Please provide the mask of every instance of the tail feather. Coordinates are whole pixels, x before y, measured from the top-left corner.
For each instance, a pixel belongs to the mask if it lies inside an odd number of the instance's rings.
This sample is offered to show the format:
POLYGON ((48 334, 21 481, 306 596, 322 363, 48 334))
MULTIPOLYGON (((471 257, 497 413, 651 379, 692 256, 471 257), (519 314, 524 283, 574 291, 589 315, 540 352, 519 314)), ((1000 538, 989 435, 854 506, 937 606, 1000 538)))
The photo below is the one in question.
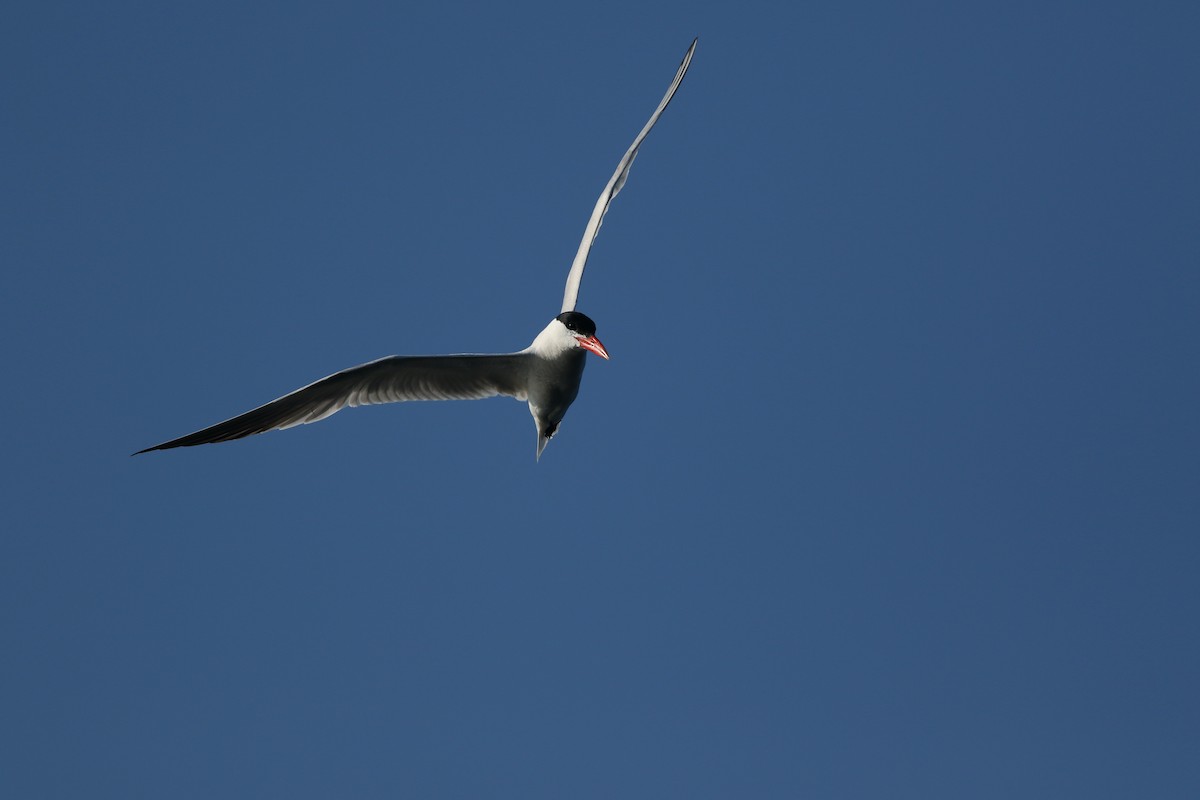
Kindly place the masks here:
POLYGON ((537 441, 536 460, 540 461, 540 458, 549 441, 553 438, 558 429, 558 425, 553 425, 552 427, 544 428, 540 420, 535 419, 537 426, 537 441))

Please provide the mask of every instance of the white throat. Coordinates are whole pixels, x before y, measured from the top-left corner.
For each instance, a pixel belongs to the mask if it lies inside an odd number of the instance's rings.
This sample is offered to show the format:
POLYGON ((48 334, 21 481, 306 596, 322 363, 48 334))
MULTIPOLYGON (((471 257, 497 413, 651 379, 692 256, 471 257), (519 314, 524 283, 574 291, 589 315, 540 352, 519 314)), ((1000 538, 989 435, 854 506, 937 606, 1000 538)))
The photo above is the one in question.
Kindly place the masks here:
POLYGON ((545 358, 553 358, 567 351, 579 348, 575 335, 562 323, 554 318, 535 338, 526 351, 536 354, 545 358))

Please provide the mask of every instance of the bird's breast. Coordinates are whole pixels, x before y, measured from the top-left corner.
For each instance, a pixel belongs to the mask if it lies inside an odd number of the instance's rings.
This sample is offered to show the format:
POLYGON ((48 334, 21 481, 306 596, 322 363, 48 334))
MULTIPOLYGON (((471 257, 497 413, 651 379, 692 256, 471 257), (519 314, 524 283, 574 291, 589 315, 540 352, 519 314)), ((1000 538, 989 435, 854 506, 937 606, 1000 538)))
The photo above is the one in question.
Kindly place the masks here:
POLYGON ((573 351, 551 359, 540 359, 531 366, 528 394, 529 405, 536 416, 554 424, 560 422, 569 407, 577 397, 586 360, 586 353, 582 351, 573 351))

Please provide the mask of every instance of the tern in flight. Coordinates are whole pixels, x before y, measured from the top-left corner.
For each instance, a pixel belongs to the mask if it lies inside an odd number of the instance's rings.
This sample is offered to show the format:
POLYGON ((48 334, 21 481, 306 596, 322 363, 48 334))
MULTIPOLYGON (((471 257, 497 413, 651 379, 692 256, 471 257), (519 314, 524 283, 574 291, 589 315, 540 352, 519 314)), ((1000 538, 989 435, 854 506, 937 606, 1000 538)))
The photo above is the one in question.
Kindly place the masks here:
POLYGON ((527 402, 537 428, 536 458, 540 456, 577 396, 588 351, 608 360, 609 355, 596 335, 596 323, 575 308, 586 261, 608 207, 624 185, 637 151, 672 99, 688 70, 697 43, 693 40, 662 100, 620 161, 596 203, 568 275, 561 311, 523 351, 504 354, 466 354, 431 356, 390 356, 340 371, 231 419, 135 453, 220 442, 321 420, 346 407, 407 401, 479 399, 503 395, 527 402))

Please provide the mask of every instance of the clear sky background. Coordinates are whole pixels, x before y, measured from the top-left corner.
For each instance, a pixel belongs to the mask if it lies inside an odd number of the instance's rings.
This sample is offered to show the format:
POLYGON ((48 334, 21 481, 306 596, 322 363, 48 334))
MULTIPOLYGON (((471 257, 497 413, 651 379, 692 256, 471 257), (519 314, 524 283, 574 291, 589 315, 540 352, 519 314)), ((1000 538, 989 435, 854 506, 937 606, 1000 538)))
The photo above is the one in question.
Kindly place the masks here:
POLYGON ((1189 798, 1200 796, 1200 421, 1200 13, 1195 3, 611 3, 10 3, 0 18, 0 306, 5 346, 0 615, 0 781, 8 798, 648 797, 1189 798), (129 458, 130 452, 229 417, 329 373, 382 355, 522 349, 557 311, 568 266, 595 198, 698 34, 693 70, 643 150, 594 248, 580 301, 614 358, 590 360, 581 395, 539 464, 528 410, 511 400, 376 407, 241 442, 129 458))

